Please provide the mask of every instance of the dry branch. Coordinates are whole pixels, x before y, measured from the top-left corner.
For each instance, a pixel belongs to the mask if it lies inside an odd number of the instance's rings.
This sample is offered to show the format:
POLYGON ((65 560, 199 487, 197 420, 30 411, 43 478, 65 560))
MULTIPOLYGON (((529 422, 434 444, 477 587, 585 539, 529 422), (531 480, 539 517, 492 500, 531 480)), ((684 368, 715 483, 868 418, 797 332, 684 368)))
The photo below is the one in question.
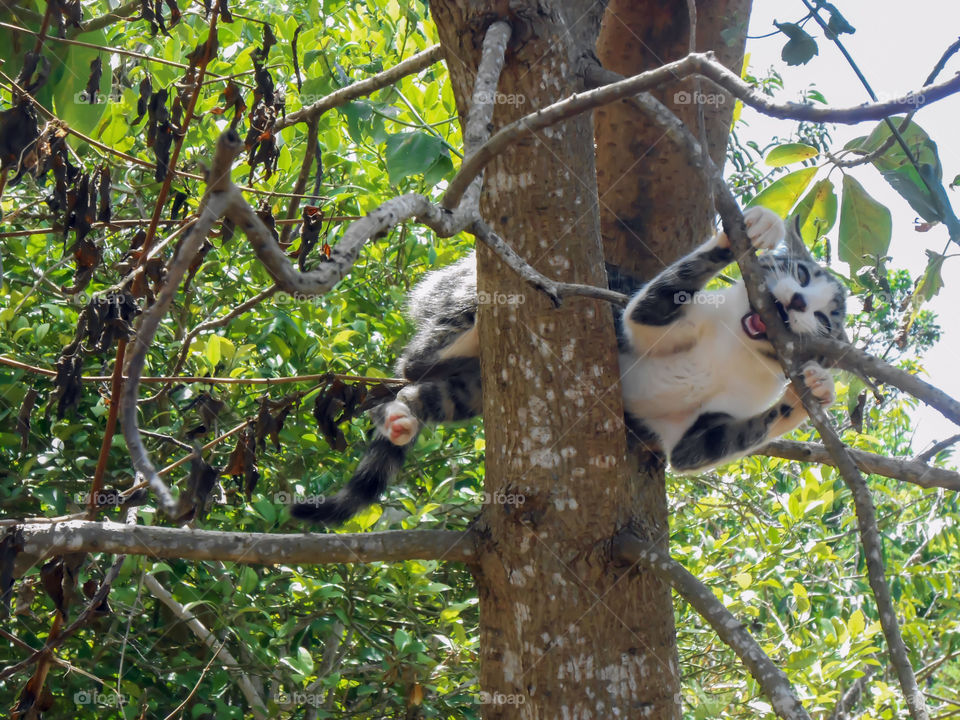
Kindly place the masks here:
POLYGON ((243 144, 235 133, 229 130, 220 137, 211 174, 211 184, 197 221, 183 241, 177 253, 167 268, 167 279, 154 304, 144 314, 127 367, 128 382, 124 386, 121 401, 121 411, 123 432, 134 467, 151 486, 164 510, 169 513, 176 512, 176 503, 151 462, 138 432, 137 405, 139 382, 145 363, 147 353, 160 323, 179 288, 180 282, 215 221, 221 216, 230 200, 230 193, 216 190, 225 182, 229 183, 229 166, 243 144))
POLYGON ((776 714, 785 720, 809 720, 809 716, 799 700, 787 676, 772 662, 742 623, 716 598, 713 591, 672 558, 657 551, 632 532, 624 531, 614 538, 613 549, 615 558, 630 564, 639 563, 649 568, 662 580, 669 584, 707 620, 724 643, 731 647, 753 676, 770 702, 776 714))
POLYGON ((476 555, 474 536, 469 532, 438 530, 412 530, 348 534, 316 534, 312 533, 278 534, 211 531, 76 520, 58 523, 26 523, 21 526, 24 539, 24 555, 41 558, 68 552, 101 552, 148 556, 155 559, 174 558, 270 565, 277 564, 319 564, 361 562, 392 562, 415 559, 472 562, 476 555))

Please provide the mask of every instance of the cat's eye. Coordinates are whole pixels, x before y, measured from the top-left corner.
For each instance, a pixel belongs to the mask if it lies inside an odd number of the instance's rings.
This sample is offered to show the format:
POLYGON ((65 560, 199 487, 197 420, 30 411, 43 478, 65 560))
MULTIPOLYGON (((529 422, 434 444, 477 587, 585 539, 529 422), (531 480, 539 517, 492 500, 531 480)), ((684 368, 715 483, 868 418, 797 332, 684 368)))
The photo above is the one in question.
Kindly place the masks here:
POLYGON ((797 274, 797 278, 799 283, 801 287, 805 287, 809 284, 810 280, 810 275, 809 271, 805 266, 801 265, 796 265, 797 274))
POLYGON ((815 312, 814 316, 824 330, 829 333, 832 328, 831 324, 829 320, 825 314, 821 312, 815 312))

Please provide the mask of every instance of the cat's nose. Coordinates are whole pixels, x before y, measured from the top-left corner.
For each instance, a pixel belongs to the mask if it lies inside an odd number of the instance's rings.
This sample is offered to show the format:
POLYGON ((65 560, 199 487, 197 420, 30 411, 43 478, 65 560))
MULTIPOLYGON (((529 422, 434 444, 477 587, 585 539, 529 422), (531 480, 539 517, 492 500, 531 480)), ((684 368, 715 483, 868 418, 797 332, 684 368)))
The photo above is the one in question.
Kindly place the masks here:
POLYGON ((804 297, 798 292, 793 295, 787 308, 791 310, 795 310, 801 312, 805 311, 807 306, 804 297))

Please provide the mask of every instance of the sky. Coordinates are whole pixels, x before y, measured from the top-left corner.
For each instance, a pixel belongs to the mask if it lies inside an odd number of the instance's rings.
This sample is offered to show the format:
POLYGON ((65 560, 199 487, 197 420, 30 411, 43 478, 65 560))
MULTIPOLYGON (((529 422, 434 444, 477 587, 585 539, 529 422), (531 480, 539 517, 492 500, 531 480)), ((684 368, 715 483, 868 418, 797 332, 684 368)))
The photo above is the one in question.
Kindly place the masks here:
MULTIPOLYGON (((960 36, 960 0, 913 0, 909 3, 878 2, 874 0, 835 0, 834 4, 857 30, 840 38, 880 99, 891 99, 920 88, 945 49, 960 36)), ((823 93, 831 106, 850 106, 869 101, 868 94, 834 44, 826 39, 812 20, 803 27, 818 41, 819 54, 804 66, 788 67, 779 57, 786 38, 781 33, 766 39, 747 40, 751 68, 756 76, 773 66, 781 73, 785 87, 776 100, 799 100, 801 92, 812 85, 823 93)), ((891 267, 906 268, 917 277, 926 265, 925 248, 941 252, 949 239, 945 228, 938 226, 923 234, 914 231, 915 212, 869 165, 850 171, 872 196, 892 211, 893 235, 889 254, 894 258, 891 267)), ((954 397, 960 397, 960 256, 946 261, 943 271, 944 287, 928 306, 938 315, 943 339, 923 358, 929 381, 954 397)), ((937 144, 947 183, 960 173, 960 96, 953 96, 921 109, 913 119, 937 144)), ((749 32, 752 38, 775 30, 773 22, 796 22, 807 12, 800 0, 755 0, 749 32)), ((915 414, 915 450, 921 451, 932 443, 953 435, 958 429, 934 410, 922 406, 915 414)), ((793 125, 765 117, 745 107, 742 117, 750 124, 744 138, 756 138, 763 147, 775 135, 787 136, 793 125)), ((839 149, 850 139, 869 133, 875 122, 851 126, 832 126, 833 147, 839 149)), ((951 59, 937 80, 945 80, 960 70, 960 53, 951 59)), ((960 191, 947 190, 955 211, 960 215, 960 191)), ((860 310, 856 300, 851 300, 851 311, 860 310)), ((828 236, 836 240, 836 226, 828 236)), ((837 171, 830 177, 839 185, 837 171)))

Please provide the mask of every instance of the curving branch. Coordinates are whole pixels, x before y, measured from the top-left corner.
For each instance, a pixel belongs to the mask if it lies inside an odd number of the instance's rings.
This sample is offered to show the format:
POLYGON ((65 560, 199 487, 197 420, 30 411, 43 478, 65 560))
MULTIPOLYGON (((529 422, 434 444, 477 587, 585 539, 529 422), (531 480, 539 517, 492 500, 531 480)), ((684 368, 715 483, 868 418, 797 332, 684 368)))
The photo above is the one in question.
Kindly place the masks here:
POLYGON ((734 197, 721 178, 717 169, 712 174, 717 193, 718 210, 741 268, 751 305, 759 312, 767 327, 767 335, 785 371, 826 448, 834 460, 839 473, 852 493, 859 531, 867 567, 868 580, 877 604, 882 629, 889 648, 891 663, 895 669, 913 720, 928 720, 924 697, 919 689, 903 638, 885 574, 882 545, 876 519, 875 508, 868 488, 849 451, 839 438, 824 409, 805 386, 800 368, 801 360, 797 355, 798 338, 786 329, 768 294, 763 291, 763 272, 747 237, 742 215, 734 197))
POLYGON ((295 124, 308 121, 319 116, 330 109, 343 105, 353 100, 369 95, 378 90, 393 84, 404 77, 423 70, 441 59, 442 55, 441 45, 436 44, 421 52, 374 76, 354 83, 338 90, 303 108, 287 115, 276 122, 273 128, 277 131, 295 124))
POLYGON ((473 155, 464 161, 457 175, 451 183, 442 202, 444 207, 452 208, 458 205, 468 186, 490 160, 519 138, 595 108, 692 75, 702 76, 758 111, 774 118, 854 124, 869 120, 882 119, 892 114, 914 110, 960 91, 960 73, 945 82, 925 87, 919 91, 906 93, 901 97, 884 103, 870 103, 847 108, 820 107, 791 102, 775 103, 714 60, 711 54, 691 53, 682 59, 584 93, 578 93, 527 115, 502 128, 473 155))
MULTIPOLYGON (((960 473, 945 469, 928 465, 923 461, 898 458, 848 448, 848 452, 858 468, 864 472, 904 481, 926 488, 938 487, 960 492, 960 473)), ((775 457, 802 462, 813 462, 835 467, 837 463, 825 446, 815 443, 774 440, 751 454, 775 457)))
POLYGON ((121 397, 121 418, 124 435, 134 468, 146 480, 157 495, 163 509, 170 514, 176 513, 176 503, 151 462, 138 430, 137 405, 139 388, 147 353, 161 321, 168 309, 190 264, 215 223, 226 209, 231 198, 229 174, 230 165, 242 147, 242 142, 234 131, 226 131, 219 139, 207 192, 197 221, 183 241, 167 269, 167 279, 154 304, 144 313, 127 367, 128 382, 124 385, 121 397))
POLYGON ((67 552, 101 552, 148 556, 155 559, 174 558, 254 564, 305 564, 309 565, 358 562, 391 562, 415 559, 473 562, 477 556, 476 539, 471 531, 410 530, 348 534, 342 533, 319 534, 315 533, 280 534, 210 531, 77 520, 57 523, 25 523, 20 526, 24 537, 23 556, 39 559, 67 552))
POLYGON ((810 720, 787 676, 765 653, 743 624, 717 599, 712 590, 672 558, 646 543, 634 533, 627 529, 613 539, 613 553, 615 558, 629 564, 639 563, 648 568, 662 580, 672 586, 713 628, 722 641, 734 650, 759 685, 763 693, 770 701, 775 713, 785 720, 810 720))

